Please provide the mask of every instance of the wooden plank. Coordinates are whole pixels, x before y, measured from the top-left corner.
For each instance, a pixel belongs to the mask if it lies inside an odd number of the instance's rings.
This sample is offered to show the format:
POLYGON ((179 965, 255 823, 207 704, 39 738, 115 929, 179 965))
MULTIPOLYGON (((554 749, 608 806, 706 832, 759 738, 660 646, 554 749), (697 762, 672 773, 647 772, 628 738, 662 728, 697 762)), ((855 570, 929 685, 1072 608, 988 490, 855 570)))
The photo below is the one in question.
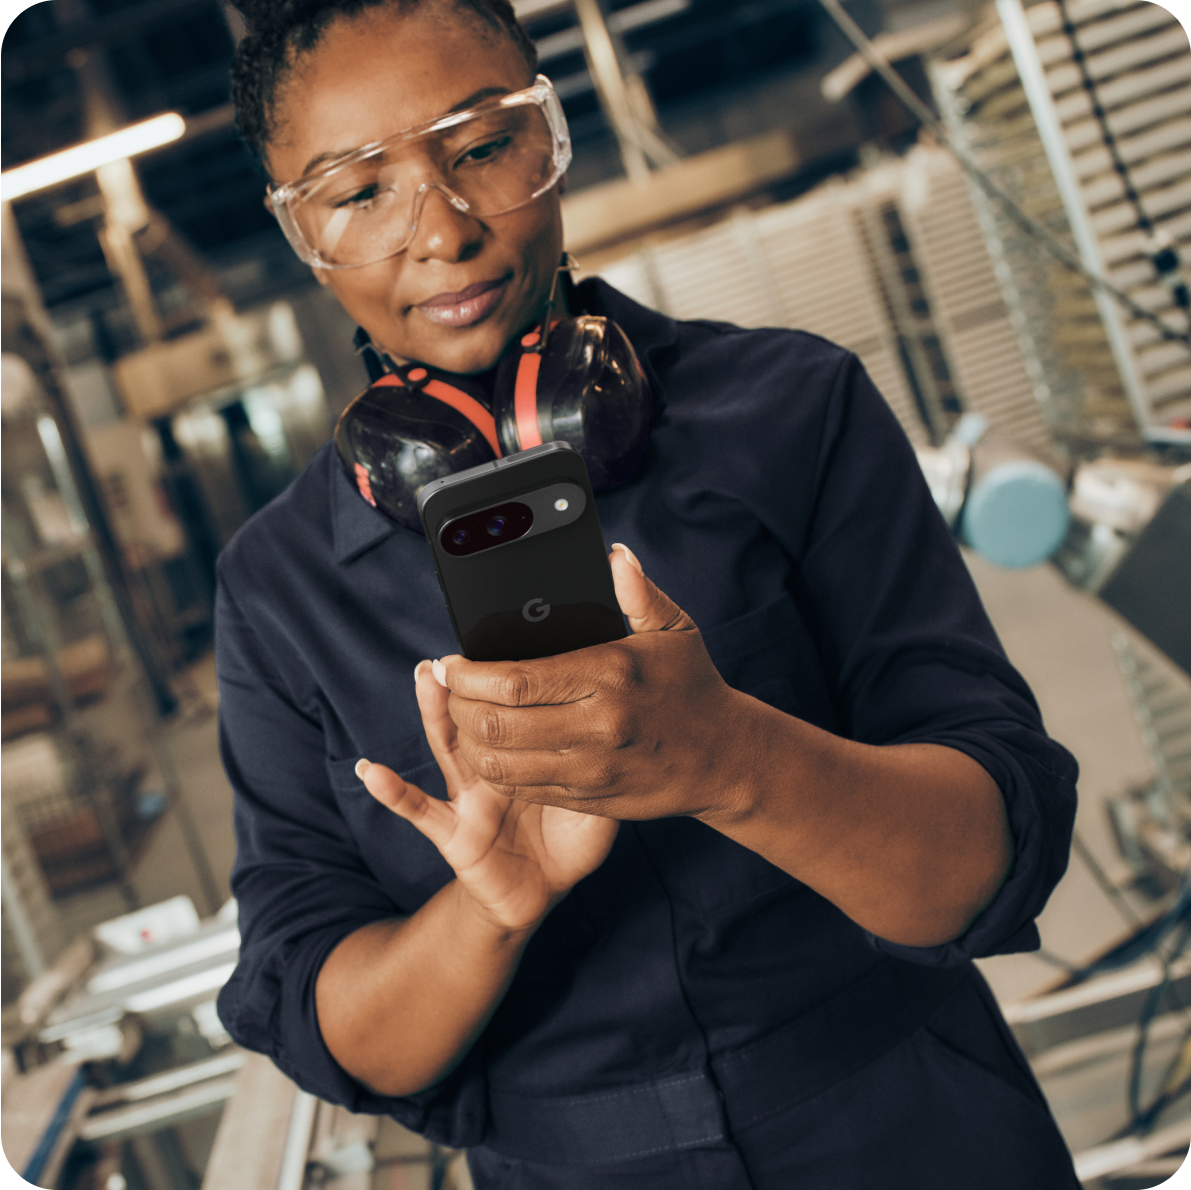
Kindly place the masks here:
POLYGON ((793 172, 799 164, 799 155, 789 132, 778 130, 742 140, 680 161, 651 174, 648 186, 638 186, 625 179, 617 179, 564 197, 562 207, 568 249, 578 254, 595 247, 620 241, 654 227, 727 204, 793 172))
POLYGON ((235 1093, 224 1110, 202 1184, 202 1190, 276 1190, 297 1088, 267 1057, 250 1052, 238 1074, 235 1093))

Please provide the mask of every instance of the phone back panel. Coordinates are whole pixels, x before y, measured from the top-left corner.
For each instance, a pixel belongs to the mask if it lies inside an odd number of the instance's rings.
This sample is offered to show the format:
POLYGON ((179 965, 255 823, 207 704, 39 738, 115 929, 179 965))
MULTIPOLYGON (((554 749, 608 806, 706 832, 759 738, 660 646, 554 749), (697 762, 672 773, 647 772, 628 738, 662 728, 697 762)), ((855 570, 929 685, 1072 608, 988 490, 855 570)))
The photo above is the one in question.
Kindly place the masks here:
POLYGON ((583 459, 565 443, 550 443, 435 481, 424 489, 418 503, 440 581, 463 654, 473 660, 519 660, 561 653, 627 636, 624 620, 616 600, 602 532, 583 459), (444 523, 462 514, 484 508, 562 480, 578 485, 586 495, 583 513, 572 523, 460 557, 444 551, 438 536, 444 523))

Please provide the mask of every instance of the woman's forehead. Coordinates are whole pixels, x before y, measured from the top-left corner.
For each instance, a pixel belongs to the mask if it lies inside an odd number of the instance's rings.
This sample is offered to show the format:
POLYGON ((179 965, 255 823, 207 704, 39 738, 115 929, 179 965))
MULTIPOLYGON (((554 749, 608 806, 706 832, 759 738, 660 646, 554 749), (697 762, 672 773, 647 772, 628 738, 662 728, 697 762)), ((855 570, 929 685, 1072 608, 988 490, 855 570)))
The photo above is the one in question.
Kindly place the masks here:
POLYGON ((276 181, 292 180, 309 171, 312 162, 339 155, 496 94, 518 90, 532 82, 527 65, 511 38, 450 6, 428 4, 405 15, 387 8, 367 10, 351 20, 342 20, 329 27, 314 48, 299 59, 280 94, 275 112, 276 130, 269 146, 269 167, 276 181))

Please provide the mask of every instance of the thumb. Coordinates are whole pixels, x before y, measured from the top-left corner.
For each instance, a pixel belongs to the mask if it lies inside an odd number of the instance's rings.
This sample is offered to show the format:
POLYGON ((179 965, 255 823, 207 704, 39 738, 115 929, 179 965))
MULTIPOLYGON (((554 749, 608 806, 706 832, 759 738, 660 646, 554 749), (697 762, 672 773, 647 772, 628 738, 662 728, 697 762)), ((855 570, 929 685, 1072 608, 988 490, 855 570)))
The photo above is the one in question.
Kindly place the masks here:
POLYGON ((633 633, 664 631, 691 631, 696 628, 691 618, 651 581, 645 576, 638 560, 626 546, 615 542, 610 558, 616 596, 621 609, 627 618, 633 633))
POLYGON ((400 817, 406 819, 441 850, 449 842, 457 823, 456 815, 450 804, 429 796, 416 786, 405 781, 394 771, 383 765, 361 758, 357 763, 355 771, 357 776, 374 799, 400 817))

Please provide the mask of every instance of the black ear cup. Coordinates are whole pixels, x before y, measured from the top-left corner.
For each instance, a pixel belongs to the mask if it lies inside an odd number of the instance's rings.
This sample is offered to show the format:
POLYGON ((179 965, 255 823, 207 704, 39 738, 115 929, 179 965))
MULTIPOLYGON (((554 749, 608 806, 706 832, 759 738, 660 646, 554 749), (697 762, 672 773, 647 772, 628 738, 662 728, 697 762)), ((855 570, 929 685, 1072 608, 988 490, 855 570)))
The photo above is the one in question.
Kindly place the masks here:
POLYGON ((429 481, 550 441, 566 441, 583 455, 594 491, 602 491, 630 480, 640 468, 648 444, 651 404, 648 382, 628 338, 617 324, 603 317, 581 316, 559 320, 550 328, 543 348, 536 329, 512 344, 498 366, 492 403, 475 382, 421 365, 408 365, 381 376, 343 411, 334 430, 336 446, 347 477, 365 499, 398 523, 421 533, 416 497, 429 481))
POLYGON ((537 331, 528 333, 504 358, 498 368, 493 410, 502 453, 506 455, 549 441, 562 440, 576 448, 585 460, 594 491, 606 490, 628 481, 639 471, 648 444, 651 404, 648 382, 629 339, 616 322, 594 315, 559 320, 550 330, 545 347, 539 350, 537 331))
MULTIPOLYGON (((367 501, 407 528, 423 532, 417 509, 417 496, 427 482, 497 458, 496 442, 491 413, 483 396, 473 396, 454 385, 432 379, 422 387, 407 385, 396 375, 385 375, 352 401, 339 418, 334 435, 338 452, 348 478, 367 501), (440 386, 452 389, 450 404, 432 391, 440 386)), ((416 379, 428 380, 425 369, 415 369, 409 374, 416 379)))

